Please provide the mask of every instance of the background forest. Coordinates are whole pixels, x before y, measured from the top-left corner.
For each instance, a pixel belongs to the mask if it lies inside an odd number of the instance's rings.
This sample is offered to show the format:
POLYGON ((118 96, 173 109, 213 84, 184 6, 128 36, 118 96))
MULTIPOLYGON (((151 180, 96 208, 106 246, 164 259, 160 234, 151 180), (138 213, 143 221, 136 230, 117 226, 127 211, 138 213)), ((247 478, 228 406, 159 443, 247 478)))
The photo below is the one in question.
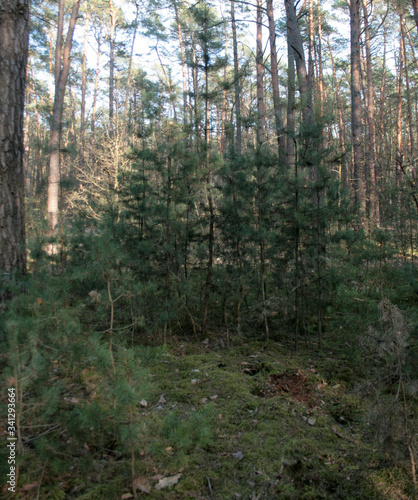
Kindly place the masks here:
MULTIPOLYGON (((147 494, 153 498, 415 498, 418 367, 418 225, 417 157, 418 139, 418 2, 391 1, 274 1, 82 0, 30 1, 30 38, 25 90, 24 151, 27 262, 1 274, 0 360, 4 387, 17 387, 18 468, 17 498, 129 498, 147 494), (240 450, 230 441, 243 432, 239 423, 246 426, 240 450), (219 457, 229 453, 234 466, 219 465, 219 457), (317 430, 318 422, 331 432, 317 430)), ((7 406, 5 389, 1 399, 3 415, 7 406)))

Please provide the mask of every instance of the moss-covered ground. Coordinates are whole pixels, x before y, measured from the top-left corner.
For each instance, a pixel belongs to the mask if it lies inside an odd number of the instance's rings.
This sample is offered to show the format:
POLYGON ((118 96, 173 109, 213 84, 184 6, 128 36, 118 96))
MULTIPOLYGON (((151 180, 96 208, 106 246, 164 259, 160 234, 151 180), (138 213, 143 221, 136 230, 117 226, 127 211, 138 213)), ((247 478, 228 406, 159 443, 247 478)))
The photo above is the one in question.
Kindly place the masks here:
MULTIPOLYGON (((200 345, 177 342, 158 359, 154 359, 150 368, 156 383, 155 392, 143 413, 144 435, 143 450, 136 460, 137 487, 136 494, 152 499, 276 499, 405 499, 413 497, 407 466, 395 466, 383 453, 368 424, 366 402, 359 397, 347 381, 347 367, 328 356, 315 355, 311 352, 295 354, 275 343, 254 343, 221 349, 214 343, 200 345), (160 490, 155 488, 161 478, 179 475, 177 484, 160 490)), ((127 497, 132 491, 127 481, 124 491, 127 497)))
MULTIPOLYGON (((377 438, 371 413, 372 401, 357 389, 363 375, 350 358, 329 350, 302 349, 297 352, 276 342, 249 342, 226 347, 215 340, 200 343, 173 338, 167 347, 143 347, 138 363, 148 375, 146 396, 134 406, 135 446, 129 449, 130 437, 121 435, 118 442, 112 437, 122 429, 133 429, 128 411, 118 418, 103 416, 102 431, 90 424, 79 439, 75 440, 77 423, 66 425, 75 433, 73 437, 52 425, 50 434, 28 441, 20 463, 19 488, 14 498, 35 499, 70 499, 95 500, 140 498, 173 500, 200 499, 313 499, 413 499, 414 495, 406 447, 400 443, 384 448, 377 438), (61 448, 54 447, 54 431, 56 441, 61 442, 61 448), (126 442, 128 449, 121 447, 126 442)), ((93 412, 92 399, 100 399, 105 408, 107 395, 99 392, 100 378, 93 368, 83 371, 64 403, 71 406, 73 418, 77 417, 77 407, 81 405, 93 412)), ((7 491, 3 488, 1 494, 8 498, 7 491)))

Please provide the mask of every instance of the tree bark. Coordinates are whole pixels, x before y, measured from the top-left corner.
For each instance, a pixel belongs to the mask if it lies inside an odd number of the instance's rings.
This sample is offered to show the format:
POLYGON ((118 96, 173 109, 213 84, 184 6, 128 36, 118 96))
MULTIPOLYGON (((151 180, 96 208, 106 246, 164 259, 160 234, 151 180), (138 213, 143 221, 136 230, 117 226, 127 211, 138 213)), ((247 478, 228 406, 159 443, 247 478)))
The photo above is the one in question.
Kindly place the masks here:
POLYGON ((90 15, 90 11, 87 10, 85 18, 84 39, 83 48, 82 71, 82 91, 81 106, 80 129, 80 140, 81 144, 80 157, 80 161, 81 165, 84 165, 85 145, 85 117, 86 99, 87 77, 87 37, 89 26, 90 15))
POLYGON ((231 21, 232 25, 233 45, 234 69, 234 89, 235 105, 236 127, 236 151, 239 156, 242 152, 242 141, 241 118, 241 93, 239 77, 239 69, 238 54, 237 37, 235 15, 235 11, 234 7, 235 3, 234 0, 231 0, 231 21))
POLYGON ((366 191, 364 171, 363 138, 362 113, 361 102, 361 69, 360 46, 360 0, 351 0, 350 5, 351 63, 351 87, 352 121, 351 125, 354 172, 354 200, 359 205, 360 213, 360 222, 364 224, 366 209, 366 191))
POLYGON ((279 90, 278 71, 275 24, 273 10, 273 0, 267 0, 267 13, 269 25, 269 35, 271 59, 271 77, 272 83, 273 101, 275 120, 276 131, 278 143, 280 164, 285 164, 285 158, 286 148, 285 137, 283 131, 282 109, 279 90))
POLYGON ((257 129, 257 147, 260 147, 265 141, 265 112, 264 101, 263 78, 264 71, 263 62, 262 32, 262 4, 261 0, 257 0, 257 31, 256 54, 256 64, 257 86, 257 114, 258 118, 257 129))
POLYGON ((317 49, 318 57, 318 87, 319 107, 319 111, 321 118, 323 115, 323 105, 325 97, 324 92, 323 64, 322 59, 322 19, 321 4, 321 0, 318 0, 317 8, 318 10, 318 45, 317 49))
POLYGON ((290 44, 289 37, 288 39, 288 78, 287 85, 288 89, 287 102, 287 116, 286 133, 287 137, 286 142, 286 164, 290 169, 294 168, 296 159, 295 132, 295 73, 293 51, 290 44))
MULTIPOLYGON (((93 104, 92 108, 91 131, 91 145, 94 146, 95 136, 96 115, 97 109, 98 86, 100 71, 100 59, 101 55, 102 35, 102 28, 100 25, 99 31, 96 36, 97 46, 97 50, 96 67, 94 85, 93 104)), ((90 153, 90 161, 92 160, 93 154, 93 148, 91 148, 90 153)))
MULTIPOLYGON (((47 210, 49 227, 53 235, 58 224, 59 206, 60 163, 61 124, 63 112, 64 98, 70 67, 70 57, 74 31, 80 5, 80 0, 74 0, 69 26, 65 43, 62 64, 59 61, 60 69, 55 88, 55 92, 53 110, 50 129, 50 148, 49 169, 47 210)), ((57 51, 59 49, 57 44, 57 51)))
POLYGON ((294 0, 285 0, 285 4, 287 17, 287 26, 288 42, 293 51, 293 55, 296 66, 296 69, 298 77, 299 90, 302 103, 302 120, 304 124, 308 124, 310 122, 312 115, 312 89, 309 85, 308 73, 307 72, 304 52, 302 40, 294 3, 294 0))
POLYGON ((183 124, 186 125, 188 121, 187 116, 187 107, 188 109, 187 100, 187 96, 188 92, 187 85, 187 69, 183 38, 182 30, 177 1, 173 0, 173 4, 175 12, 175 16, 177 27, 177 31, 180 48, 181 61, 182 67, 182 79, 183 101, 183 124))
POLYGON ((399 12, 401 30, 399 38, 399 68, 397 72, 397 103, 396 126, 396 173, 395 182, 397 187, 399 184, 404 165, 403 164, 404 157, 403 144, 402 122, 403 82, 404 50, 404 40, 402 26, 403 17, 402 12, 399 12))
POLYGON ((364 30, 366 55, 366 71, 367 91, 366 110, 368 133, 368 139, 366 151, 366 163, 368 170, 368 176, 370 184, 369 201, 370 206, 369 209, 371 226, 374 227, 379 224, 379 216, 377 200, 376 174, 377 166, 376 161, 377 157, 376 142, 375 120, 374 113, 374 87, 372 71, 371 50, 369 24, 366 0, 363 0, 363 14, 365 26, 364 30))
POLYGON ((137 31, 138 25, 139 11, 139 7, 138 3, 135 3, 136 10, 136 14, 134 24, 134 32, 133 34, 131 48, 129 61, 126 87, 126 91, 124 107, 124 122, 123 127, 125 128, 126 126, 128 107, 130 97, 131 87, 131 81, 132 65, 134 49, 137 31))
POLYGON ((414 17, 417 28, 418 30, 418 0, 412 0, 412 5, 414 13, 414 17))
POLYGON ((0 273, 26 272, 25 219, 24 174, 24 134, 23 129, 26 71, 28 52, 29 20, 28 0, 3 0, 1 5, 0 22, 0 88, 2 89, 0 97, 0 273))
POLYGON ((114 76, 115 54, 115 38, 116 16, 116 11, 112 0, 109 0, 110 18, 110 31, 109 35, 110 49, 109 72, 109 135, 111 139, 115 133, 114 112, 114 76))
POLYGON ((331 61, 333 80, 335 90, 335 94, 336 104, 338 112, 338 130, 340 150, 341 162, 339 170, 339 180, 344 188, 344 189, 348 189, 348 175, 346 161, 346 157, 345 128, 343 116, 343 106, 341 97, 340 88, 337 78, 335 63, 334 59, 331 45, 328 36, 327 42, 329 53, 331 61))

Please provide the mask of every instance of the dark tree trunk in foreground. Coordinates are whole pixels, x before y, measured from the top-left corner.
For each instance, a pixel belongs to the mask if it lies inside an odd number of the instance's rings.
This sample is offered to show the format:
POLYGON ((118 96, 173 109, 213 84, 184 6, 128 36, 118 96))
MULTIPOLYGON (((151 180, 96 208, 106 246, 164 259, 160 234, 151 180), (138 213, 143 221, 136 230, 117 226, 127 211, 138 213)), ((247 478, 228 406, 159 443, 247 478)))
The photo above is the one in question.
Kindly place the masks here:
POLYGON ((29 15, 28 0, 2 0, 0 7, 0 86, 1 90, 0 105, 0 273, 8 273, 16 271, 26 272, 24 196, 24 143, 23 122, 27 59, 28 53, 28 27, 29 15))

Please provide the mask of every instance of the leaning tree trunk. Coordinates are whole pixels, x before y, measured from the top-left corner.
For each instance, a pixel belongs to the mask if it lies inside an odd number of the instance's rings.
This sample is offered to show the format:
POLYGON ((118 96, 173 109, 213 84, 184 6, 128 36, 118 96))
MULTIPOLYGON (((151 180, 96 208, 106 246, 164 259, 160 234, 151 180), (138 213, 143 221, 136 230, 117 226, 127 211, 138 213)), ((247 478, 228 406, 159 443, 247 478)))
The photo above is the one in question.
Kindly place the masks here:
POLYGON ((23 123, 29 26, 29 15, 28 0, 3 0, 1 5, 0 26, 0 86, 2 90, 0 100, 0 273, 9 273, 15 271, 26 273, 25 225, 24 194, 24 142, 23 123))

